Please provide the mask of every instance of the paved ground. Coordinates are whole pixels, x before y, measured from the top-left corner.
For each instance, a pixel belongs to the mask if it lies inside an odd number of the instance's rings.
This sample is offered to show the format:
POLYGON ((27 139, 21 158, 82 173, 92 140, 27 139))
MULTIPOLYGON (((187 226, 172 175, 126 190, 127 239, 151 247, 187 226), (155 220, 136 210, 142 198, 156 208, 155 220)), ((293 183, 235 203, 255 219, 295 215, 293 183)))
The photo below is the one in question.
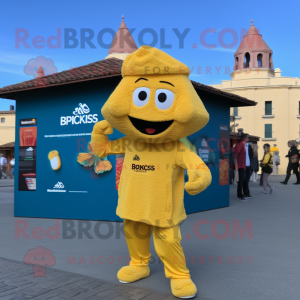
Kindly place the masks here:
POLYGON ((90 277, 58 270, 52 268, 48 268, 45 277, 33 277, 33 272, 28 266, 21 262, 12 261, 7 259, 0 258, 0 299, 3 300, 9 299, 20 300, 26 299, 57 300, 71 299, 80 300, 90 299, 89 300, 103 299, 107 300, 112 299, 116 300, 137 299, 149 300, 172 299, 177 299, 169 294, 138 288, 132 286, 119 284, 118 285, 90 277))
MULTIPOLYGON (((299 285, 300 265, 299 261, 300 235, 299 231, 300 187, 292 185, 294 177, 286 187, 279 184, 283 176, 272 176, 270 180, 276 189, 274 194, 260 195, 261 187, 256 183, 251 183, 252 199, 245 203, 236 201, 236 186, 231 186, 231 207, 189 215, 181 227, 183 239, 182 244, 192 277, 198 288, 197 299, 210 300, 237 300, 299 299, 300 292, 299 285), (209 235, 208 240, 198 235, 196 230, 200 220, 208 220, 210 224, 203 224, 198 228, 202 235, 209 235), (239 226, 249 226, 244 236, 238 230, 235 238, 234 233, 239 226), (218 223, 220 223, 215 230, 213 225, 218 223)), ((164 276, 163 266, 159 261, 152 245, 151 277, 126 286, 117 283, 116 273, 121 266, 126 265, 128 253, 122 230, 122 224, 113 222, 101 225, 100 230, 102 237, 97 236, 94 230, 97 222, 88 222, 83 225, 91 225, 90 235, 81 237, 79 227, 83 224, 75 220, 58 221, 58 240, 46 234, 39 236, 31 229, 38 227, 46 232, 47 228, 55 226, 55 220, 32 218, 13 218, 13 179, 0 180, 0 299, 158 299, 175 299, 170 292, 169 280, 164 276), (33 266, 23 263, 28 251, 41 247, 49 251, 55 259, 55 265, 47 267, 45 277, 34 277, 33 266), (74 225, 74 237, 66 238, 72 232, 65 229, 67 225, 74 225), (18 228, 24 226, 28 228, 18 236, 18 228), (113 234, 108 234, 109 225, 113 234)))

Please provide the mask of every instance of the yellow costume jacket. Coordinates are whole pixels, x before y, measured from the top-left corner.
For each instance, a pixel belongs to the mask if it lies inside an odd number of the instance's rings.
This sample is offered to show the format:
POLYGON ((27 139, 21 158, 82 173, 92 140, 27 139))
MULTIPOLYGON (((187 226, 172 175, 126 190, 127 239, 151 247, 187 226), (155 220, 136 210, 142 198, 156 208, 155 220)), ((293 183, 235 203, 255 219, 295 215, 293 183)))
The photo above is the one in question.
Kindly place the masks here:
MULTIPOLYGON (((180 141, 172 141, 161 144, 154 144, 135 141, 126 137, 109 143, 105 152, 104 156, 111 154, 125 153, 125 157, 118 191, 119 195, 117 214, 120 218, 149 223, 156 226, 165 227, 170 227, 178 224, 186 218, 183 200, 184 190, 184 169, 188 169, 191 180, 195 176, 194 172, 198 170, 203 174, 209 175, 210 171, 200 157, 191 150, 180 141)), ((206 180, 202 182, 201 190, 204 190, 206 186, 210 183, 210 176, 205 176, 206 180)), ((190 194, 197 193, 197 189, 193 190, 191 187, 190 194)))
POLYGON ((96 123, 92 133, 92 143, 93 153, 100 157, 104 157, 111 154, 126 153, 120 180, 117 215, 124 219, 142 222, 161 227, 171 227, 179 223, 186 218, 183 201, 184 187, 189 194, 194 195, 203 191, 211 182, 211 173, 199 156, 177 140, 188 136, 199 130, 207 124, 209 116, 200 98, 188 78, 189 72, 188 67, 162 51, 148 46, 143 46, 127 57, 123 64, 122 71, 123 78, 103 107, 101 112, 106 120, 96 123), (114 127, 124 134, 124 138, 114 141, 109 141, 107 135, 113 132, 114 127), (189 181, 184 185, 184 169, 188 170, 189 181))

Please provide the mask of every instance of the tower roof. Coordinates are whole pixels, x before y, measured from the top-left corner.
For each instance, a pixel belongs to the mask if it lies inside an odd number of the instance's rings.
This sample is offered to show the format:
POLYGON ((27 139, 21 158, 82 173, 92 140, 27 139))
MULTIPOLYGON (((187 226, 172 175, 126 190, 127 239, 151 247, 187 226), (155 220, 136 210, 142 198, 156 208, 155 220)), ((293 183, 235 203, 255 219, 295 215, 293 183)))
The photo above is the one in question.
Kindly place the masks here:
POLYGON ((44 72, 43 68, 42 67, 41 65, 38 69, 37 74, 38 77, 41 77, 45 75, 44 72))
POLYGON ((272 52, 272 51, 266 43, 256 28, 253 23, 253 18, 251 21, 251 25, 246 35, 244 36, 242 41, 240 45, 234 55, 236 55, 247 52, 251 53, 252 52, 272 52))
POLYGON ((115 35, 113 40, 109 51, 108 54, 119 53, 131 53, 137 50, 138 48, 124 21, 124 17, 122 14, 122 21, 120 26, 116 34, 115 35))

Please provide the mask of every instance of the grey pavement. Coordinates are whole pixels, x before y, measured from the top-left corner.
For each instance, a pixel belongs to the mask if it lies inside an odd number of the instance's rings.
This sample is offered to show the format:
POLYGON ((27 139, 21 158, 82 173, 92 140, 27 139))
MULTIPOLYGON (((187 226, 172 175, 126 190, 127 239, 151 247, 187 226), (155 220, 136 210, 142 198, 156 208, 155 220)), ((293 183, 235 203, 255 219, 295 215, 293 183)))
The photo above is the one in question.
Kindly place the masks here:
POLYGON ((0 204, 7 203, 12 203, 14 202, 13 197, 14 179, 10 179, 10 178, 8 179, 0 179, 0 204))
MULTIPOLYGON (((182 238, 182 246, 186 256, 186 261, 192 277, 198 289, 197 299, 209 300, 288 299, 299 299, 300 291, 299 285, 300 271, 299 253, 300 245, 299 219, 300 205, 300 187, 292 184, 295 180, 293 175, 288 185, 283 187, 279 182, 283 180, 283 176, 270 176, 270 181, 275 188, 274 194, 260 195, 262 188, 256 183, 250 183, 250 190, 253 198, 246 202, 236 201, 236 186, 231 186, 230 195, 230 207, 192 214, 181 224, 182 238)), ((152 240, 151 247, 152 258, 150 266, 151 275, 147 278, 131 284, 123 285, 118 282, 116 275, 119 269, 127 264, 128 250, 122 230, 122 223, 114 222, 102 223, 97 234, 97 222, 93 221, 85 223, 74 220, 58 220, 58 239, 45 234, 35 235, 33 228, 38 227, 46 233, 48 227, 55 227, 55 220, 35 218, 13 218, 13 179, 0 180, 0 299, 75 299, 176 299, 171 295, 169 279, 164 276, 164 269, 155 252, 152 240), (34 277, 33 266, 25 264, 23 261, 29 250, 39 247, 50 250, 55 260, 55 265, 47 267, 45 277, 34 277), (79 227, 91 224, 91 230, 81 236, 79 227), (74 238, 66 238, 73 232, 65 230, 67 225, 73 227, 74 238), (24 234, 16 228, 29 225, 24 234)))

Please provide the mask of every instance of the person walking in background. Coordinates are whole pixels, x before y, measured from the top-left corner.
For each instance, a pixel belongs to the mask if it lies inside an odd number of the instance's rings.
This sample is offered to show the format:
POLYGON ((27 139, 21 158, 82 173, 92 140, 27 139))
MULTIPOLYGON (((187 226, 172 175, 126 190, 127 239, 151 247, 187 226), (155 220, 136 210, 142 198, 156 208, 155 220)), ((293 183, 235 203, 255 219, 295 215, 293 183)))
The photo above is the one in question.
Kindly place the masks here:
POLYGON ((237 196, 238 200, 244 201, 248 201, 245 196, 249 194, 249 190, 247 189, 248 185, 246 183, 246 150, 245 146, 247 138, 247 135, 243 134, 242 133, 241 140, 236 146, 234 159, 235 161, 235 167, 237 171, 238 169, 238 175, 239 177, 237 189, 237 196))
POLYGON ((273 175, 278 175, 278 167, 280 164, 280 158, 279 153, 276 149, 276 151, 273 151, 273 175))
POLYGON ((7 166, 7 160, 1 152, 0 154, 0 164, 1 174, 2 172, 0 179, 3 175, 4 178, 7 178, 6 172, 7 166))
POLYGON ((245 133, 246 141, 245 147, 246 151, 246 176, 244 192, 246 194, 244 195, 246 199, 250 199, 253 197, 250 195, 249 184, 249 183, 251 175, 251 161, 253 157, 253 151, 251 146, 249 143, 249 135, 245 133))
POLYGON ((273 144, 273 147, 270 148, 271 153, 274 157, 274 153, 273 155, 274 151, 278 151, 278 154, 280 152, 279 149, 276 144, 273 144))
POLYGON ((269 185, 268 180, 269 175, 273 172, 273 159, 272 155, 270 151, 270 145, 268 144, 264 144, 263 148, 264 150, 264 156, 262 161, 262 165, 263 183, 263 192, 262 190, 261 194, 266 194, 267 186, 270 188, 270 194, 273 192, 274 188, 269 185))
POLYGON ((287 174, 285 180, 282 182, 281 183, 286 185, 291 175, 291 171, 293 170, 293 172, 296 176, 297 180, 297 182, 293 184, 300 184, 299 171, 299 152, 297 148, 297 142, 293 140, 292 140, 288 142, 288 147, 290 147, 290 149, 286 157, 288 157, 289 161, 287 169, 287 174))
POLYGON ((270 148, 271 153, 273 157, 273 175, 278 175, 278 167, 280 164, 280 158, 279 153, 280 153, 279 149, 276 144, 273 144, 273 147, 270 148))
POLYGON ((259 170, 258 155, 258 146, 257 144, 253 144, 251 145, 253 154, 250 165, 251 167, 251 177, 250 181, 253 182, 257 182, 257 174, 259 170))
POLYGON ((234 162, 235 149, 236 145, 234 144, 232 148, 230 150, 230 184, 233 184, 234 183, 235 175, 235 160, 234 162))
POLYGON ((11 178, 13 178, 14 174, 15 159, 16 158, 12 158, 10 162, 11 168, 11 178))

